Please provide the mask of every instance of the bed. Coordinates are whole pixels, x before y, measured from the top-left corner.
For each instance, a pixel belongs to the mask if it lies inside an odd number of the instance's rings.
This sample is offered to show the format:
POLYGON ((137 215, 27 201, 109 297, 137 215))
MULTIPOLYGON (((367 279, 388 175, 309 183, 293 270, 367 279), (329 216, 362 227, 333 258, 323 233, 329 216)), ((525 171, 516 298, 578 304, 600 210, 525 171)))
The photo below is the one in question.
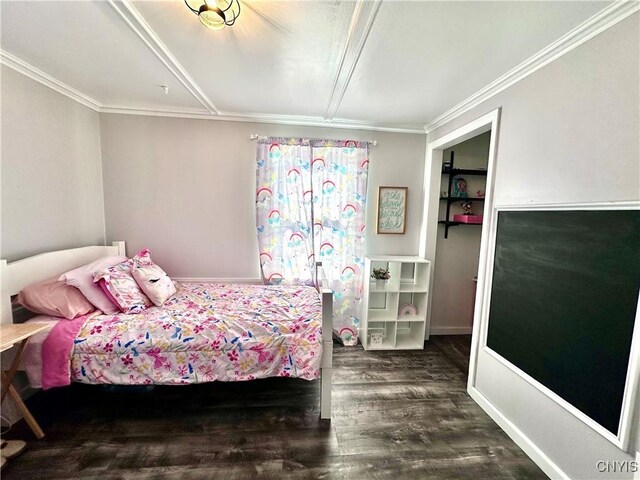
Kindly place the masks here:
MULTIPOLYGON (((71 381, 92 384, 140 385, 149 384, 172 385, 222 381, 243 381, 276 376, 313 380, 320 379, 320 418, 331 418, 332 334, 332 291, 326 288, 322 266, 317 264, 318 282, 317 286, 270 286, 242 283, 177 283, 177 294, 161 307, 153 307, 135 314, 90 315, 73 320, 60 320, 62 328, 52 329, 47 342, 70 341, 71 354, 63 357, 71 381), (63 338, 72 326, 74 322, 78 325, 69 338, 63 338)), ((45 253, 10 263, 3 260, 0 264, 2 280, 2 323, 13 323, 11 298, 26 286, 55 276, 104 256, 125 254, 125 242, 115 242, 110 246, 92 246, 45 253)), ((46 356, 43 367, 55 362, 46 356)), ((34 344, 31 352, 39 351, 40 345, 34 344)))

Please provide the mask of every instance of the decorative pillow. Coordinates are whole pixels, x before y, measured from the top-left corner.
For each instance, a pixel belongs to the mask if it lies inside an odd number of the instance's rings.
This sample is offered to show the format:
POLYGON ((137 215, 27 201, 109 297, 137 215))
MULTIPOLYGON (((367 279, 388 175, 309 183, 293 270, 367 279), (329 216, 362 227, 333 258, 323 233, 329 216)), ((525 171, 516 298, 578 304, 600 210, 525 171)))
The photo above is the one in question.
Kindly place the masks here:
POLYGON ((132 269, 132 275, 141 289, 156 306, 161 306, 167 300, 176 293, 176 287, 168 275, 155 263, 150 265, 135 265, 132 269))
POLYGON ((132 262, 137 265, 154 265, 153 261, 151 260, 150 253, 149 249, 146 248, 141 250, 132 257, 132 262))
POLYGON ((58 279, 65 282, 68 285, 78 288, 90 303, 106 314, 112 314, 119 311, 118 307, 111 302, 105 295, 101 289, 93 280, 95 272, 122 262, 128 259, 124 256, 108 256, 62 274, 58 279))
POLYGON ((117 311, 121 310, 117 301, 108 289, 104 280, 105 279, 101 279, 97 282, 95 282, 101 289, 105 295, 112 303, 118 310, 117 311))
POLYGON ((58 317, 63 317, 67 319, 71 319, 95 311, 94 305, 88 301, 79 289, 68 285, 63 281, 53 278, 42 282, 30 285, 23 289, 18 295, 17 302, 32 312, 58 317))
POLYGON ((152 305, 152 303, 149 299, 142 291, 131 274, 131 270, 134 265, 143 264, 150 261, 147 250, 145 257, 145 251, 141 251, 132 258, 110 267, 101 270, 95 273, 94 278, 94 282, 104 281, 103 287, 109 291, 123 313, 137 313, 152 305))

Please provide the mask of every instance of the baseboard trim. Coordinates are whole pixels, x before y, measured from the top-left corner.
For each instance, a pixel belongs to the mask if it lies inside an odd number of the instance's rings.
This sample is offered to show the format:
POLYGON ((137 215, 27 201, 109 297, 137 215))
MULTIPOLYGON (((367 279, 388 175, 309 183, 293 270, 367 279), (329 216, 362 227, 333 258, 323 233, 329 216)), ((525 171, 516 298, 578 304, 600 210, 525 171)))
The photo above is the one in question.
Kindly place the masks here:
POLYGON ((514 424, 505 416, 475 387, 470 387, 467 392, 476 402, 507 434, 525 453, 533 461, 552 479, 570 480, 570 477, 557 465, 530 439, 514 424))
POLYGON ((435 335, 468 335, 472 334, 472 326, 466 327, 445 327, 447 326, 439 327, 435 327, 431 326, 429 331, 430 336, 435 335))

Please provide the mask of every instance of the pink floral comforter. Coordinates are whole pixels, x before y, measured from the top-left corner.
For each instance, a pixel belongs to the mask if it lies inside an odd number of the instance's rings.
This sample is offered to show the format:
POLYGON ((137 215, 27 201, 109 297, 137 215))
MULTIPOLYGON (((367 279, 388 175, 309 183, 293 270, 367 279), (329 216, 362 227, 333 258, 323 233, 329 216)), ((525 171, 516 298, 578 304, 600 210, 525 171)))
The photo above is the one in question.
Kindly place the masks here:
POLYGON ((209 284, 203 283, 179 284, 177 294, 160 307, 153 307, 137 314, 101 315, 88 319, 76 337, 71 359, 71 381, 94 384, 182 384, 215 381, 240 381, 275 376, 300 378, 310 380, 318 378, 322 351, 320 298, 314 288, 305 286, 278 286, 209 284))

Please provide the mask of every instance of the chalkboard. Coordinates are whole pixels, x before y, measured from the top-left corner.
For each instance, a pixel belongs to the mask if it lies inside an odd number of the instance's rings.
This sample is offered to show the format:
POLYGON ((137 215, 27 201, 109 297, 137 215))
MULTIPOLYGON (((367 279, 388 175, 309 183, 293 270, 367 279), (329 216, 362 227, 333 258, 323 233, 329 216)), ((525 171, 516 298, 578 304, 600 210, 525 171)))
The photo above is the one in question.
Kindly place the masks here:
POLYGON ((640 286, 640 210, 593 210, 553 211, 498 211, 495 254, 487 337, 487 346, 582 412, 614 435, 618 433, 640 286))

